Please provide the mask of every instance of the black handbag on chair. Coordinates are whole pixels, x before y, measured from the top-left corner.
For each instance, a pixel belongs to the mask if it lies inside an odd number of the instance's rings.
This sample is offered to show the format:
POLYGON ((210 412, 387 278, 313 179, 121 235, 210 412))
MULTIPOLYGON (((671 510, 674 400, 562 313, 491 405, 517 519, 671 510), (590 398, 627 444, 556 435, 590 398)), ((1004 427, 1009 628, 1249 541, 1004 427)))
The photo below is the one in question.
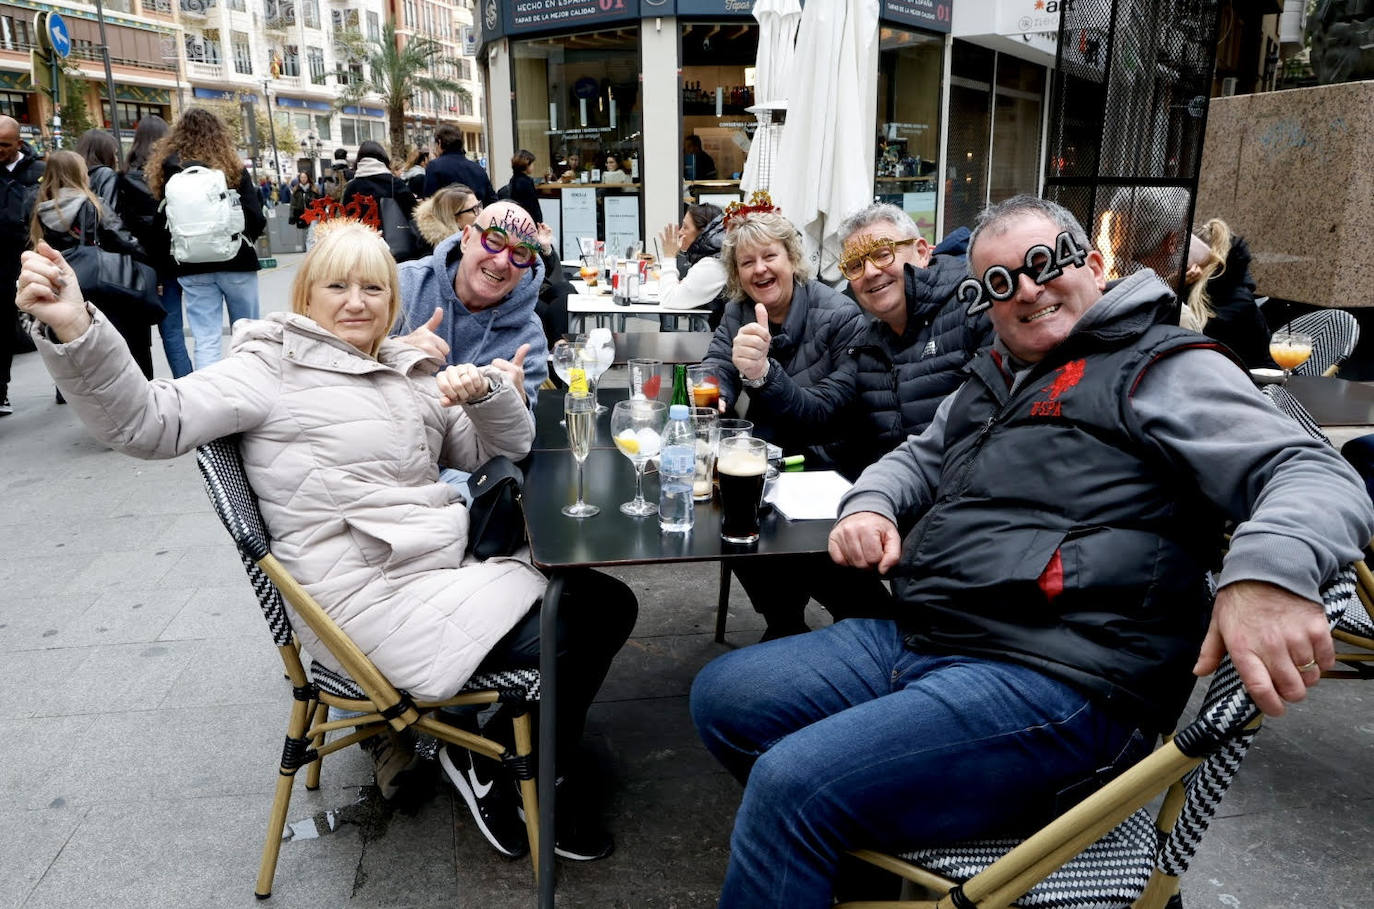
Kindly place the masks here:
POLYGON ((497 556, 509 556, 527 542, 522 504, 523 473, 517 465, 508 458, 499 455, 492 458, 473 471, 468 482, 472 500, 469 510, 468 549, 477 559, 482 560, 497 556))

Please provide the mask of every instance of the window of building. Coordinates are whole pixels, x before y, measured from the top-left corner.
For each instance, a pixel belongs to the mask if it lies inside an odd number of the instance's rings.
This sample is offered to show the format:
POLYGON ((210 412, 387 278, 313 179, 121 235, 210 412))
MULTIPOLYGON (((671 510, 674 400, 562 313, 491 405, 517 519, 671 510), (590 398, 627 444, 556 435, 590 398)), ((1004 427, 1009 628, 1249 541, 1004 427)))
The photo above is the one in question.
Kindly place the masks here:
MULTIPOLYGON (((643 240, 642 145, 643 122, 639 78, 642 66, 638 23, 633 26, 511 42, 512 72, 515 97, 515 148, 530 150, 536 158, 529 172, 539 185, 542 205, 561 206, 562 188, 574 182, 595 187, 596 224, 563 221, 564 252, 576 248, 576 237, 594 235, 607 240, 607 249, 624 248, 643 240), (601 179, 607 155, 617 156, 629 178, 625 183, 601 179), (606 237, 606 211, 614 206, 617 234, 606 237)), ((497 162, 496 170, 505 170, 505 162, 497 162)))
POLYGON ((252 74, 253 70, 251 55, 251 48, 248 33, 233 31, 231 35, 232 50, 235 72, 241 74, 252 74))
POLYGON ((457 78, 469 81, 473 80, 472 69, 472 62, 469 58, 457 58, 457 78))
POLYGON ((736 22, 731 23, 687 22, 681 24, 682 82, 680 88, 683 136, 694 135, 700 140, 703 156, 683 150, 682 165, 686 193, 695 199, 704 193, 715 196, 737 194, 739 179, 757 122, 756 117, 745 110, 754 103, 752 88, 746 84, 746 69, 755 66, 758 50, 758 26, 736 22))
POLYGON ((336 34, 351 30, 356 31, 359 27, 359 13, 357 9, 340 10, 334 8, 331 12, 332 31, 336 34))
POLYGON ((880 28, 875 155, 875 196, 881 201, 893 203, 909 214, 925 238, 934 242, 936 235, 936 212, 939 154, 939 116, 943 70, 943 37, 884 26, 880 28))
POLYGON ((304 25, 309 28, 319 29, 320 23, 319 0, 304 0, 302 7, 304 25))
POLYGON ((27 95, 20 93, 0 91, 0 115, 9 116, 20 122, 25 123, 29 122, 27 95))
POLYGON ((267 28, 282 28, 294 25, 296 21, 296 12, 294 0, 264 0, 264 20, 267 28))
POLYGON ((1042 107, 1047 68, 956 39, 953 43, 949 105, 949 127, 944 228, 946 234, 959 226, 971 225, 978 212, 988 204, 1022 192, 1036 194, 1039 190, 1042 107))
POLYGON ((349 84, 357 84, 362 82, 365 78, 363 62, 351 60, 347 64, 347 69, 349 84))
POLYGON ((325 84, 325 62, 322 48, 316 47, 307 47, 307 59, 309 74, 312 84, 325 84))
POLYGON ((315 130, 319 139, 325 141, 331 140, 331 116, 326 114, 317 114, 313 117, 315 130))
POLYGON ((33 45, 29 22, 22 18, 8 15, 0 17, 0 44, 4 49, 22 51, 31 49, 33 45))
POLYGON ((458 101, 459 115, 470 117, 474 115, 474 107, 472 99, 470 95, 459 95, 457 99, 458 101))
POLYGON ((172 11, 172 5, 171 0, 142 0, 141 7, 145 14, 149 14, 170 15, 172 11))
POLYGON ((229 6, 232 11, 239 11, 241 12, 246 11, 246 4, 245 0, 229 0, 229 6))
POLYGON ((189 62, 209 64, 219 64, 221 60, 220 38, 218 29, 206 29, 199 35, 188 31, 185 35, 186 56, 189 62))
POLYGON ((372 11, 368 11, 366 15, 367 17, 368 38, 374 41, 379 41, 381 37, 380 22, 378 14, 372 11))
POLYGON ((128 13, 132 12, 132 0, 108 0, 103 5, 106 10, 118 12, 128 13))
POLYGON ((282 71, 283 75, 288 76, 295 77, 300 75, 300 64, 299 45, 290 44, 283 47, 283 66, 282 71))
POLYGON ((387 132, 387 125, 385 121, 344 116, 340 120, 341 143, 345 145, 357 145, 369 139, 386 145, 388 141, 387 132))

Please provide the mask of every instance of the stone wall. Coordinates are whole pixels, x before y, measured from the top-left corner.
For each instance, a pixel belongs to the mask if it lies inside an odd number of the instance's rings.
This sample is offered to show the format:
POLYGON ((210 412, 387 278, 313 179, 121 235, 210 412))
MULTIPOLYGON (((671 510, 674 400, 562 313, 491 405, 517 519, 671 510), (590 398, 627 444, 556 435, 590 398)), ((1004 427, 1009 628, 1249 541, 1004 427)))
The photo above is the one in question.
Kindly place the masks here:
POLYGON ((1252 271, 1261 295, 1329 307, 1374 307, 1374 80, 1211 99, 1194 224, 1219 216, 1247 240, 1254 256, 1252 271))

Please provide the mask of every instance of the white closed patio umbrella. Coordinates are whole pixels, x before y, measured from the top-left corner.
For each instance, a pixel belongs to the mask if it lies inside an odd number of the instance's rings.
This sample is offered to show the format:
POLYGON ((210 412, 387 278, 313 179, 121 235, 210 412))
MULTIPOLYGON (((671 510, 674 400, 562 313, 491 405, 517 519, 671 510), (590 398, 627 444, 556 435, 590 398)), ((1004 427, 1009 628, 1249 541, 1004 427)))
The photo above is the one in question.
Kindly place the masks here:
POLYGON ((839 281, 840 244, 836 232, 842 219, 873 200, 873 161, 867 151, 875 130, 879 0, 830 0, 808 3, 803 11, 794 52, 788 108, 774 179, 773 200, 803 235, 809 261, 824 280, 839 281))
POLYGON ((742 173, 741 188, 746 197, 755 189, 771 189, 773 165, 776 160, 782 128, 774 111, 785 110, 795 42, 802 11, 799 0, 757 0, 752 13, 760 25, 759 40, 755 71, 755 106, 750 108, 759 121, 742 173))

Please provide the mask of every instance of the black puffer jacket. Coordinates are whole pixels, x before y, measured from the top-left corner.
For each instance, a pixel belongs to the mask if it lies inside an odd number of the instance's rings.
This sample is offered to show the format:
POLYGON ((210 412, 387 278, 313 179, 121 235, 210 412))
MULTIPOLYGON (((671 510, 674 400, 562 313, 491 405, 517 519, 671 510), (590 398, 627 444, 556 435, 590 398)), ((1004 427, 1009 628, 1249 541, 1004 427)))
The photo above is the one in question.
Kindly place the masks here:
POLYGON ((138 241, 142 247, 149 263, 157 269, 160 278, 174 278, 176 274, 176 263, 170 253, 170 237, 164 223, 158 224, 158 203, 147 183, 144 172, 140 169, 135 169, 119 175, 114 210, 122 220, 125 227, 138 241))
POLYGON ((720 377, 720 397, 732 408, 743 390, 748 392, 750 402, 746 416, 754 423, 755 434, 792 453, 835 441, 841 428, 837 417, 853 398, 855 387, 855 362, 848 353, 863 326, 862 312, 853 301, 816 280, 795 286, 789 312, 782 327, 769 325, 772 336, 769 370, 762 388, 745 389, 731 358, 733 339, 743 324, 755 322, 753 301, 729 302, 702 363, 714 367, 720 377))
POLYGON ((1274 365, 1268 354, 1269 327, 1255 300, 1255 283, 1249 272, 1251 254, 1243 238, 1235 237, 1222 272, 1208 281, 1207 290, 1215 316, 1204 326, 1204 334, 1226 345, 1242 360, 1247 368, 1270 367, 1274 365))
POLYGON ((910 265, 905 268, 906 331, 900 336, 876 316, 868 318, 852 352, 857 365, 857 392, 846 419, 850 429, 831 455, 838 468, 851 479, 910 435, 919 433, 928 425, 940 403, 966 379, 963 368, 978 350, 991 343, 993 332, 986 312, 970 317, 954 293, 967 274, 966 258, 960 254, 934 256, 924 270, 910 265))
POLYGON ((108 211, 117 211, 117 196, 118 174, 114 169, 106 165, 96 165, 88 168, 88 182, 93 193, 105 206, 108 211))

